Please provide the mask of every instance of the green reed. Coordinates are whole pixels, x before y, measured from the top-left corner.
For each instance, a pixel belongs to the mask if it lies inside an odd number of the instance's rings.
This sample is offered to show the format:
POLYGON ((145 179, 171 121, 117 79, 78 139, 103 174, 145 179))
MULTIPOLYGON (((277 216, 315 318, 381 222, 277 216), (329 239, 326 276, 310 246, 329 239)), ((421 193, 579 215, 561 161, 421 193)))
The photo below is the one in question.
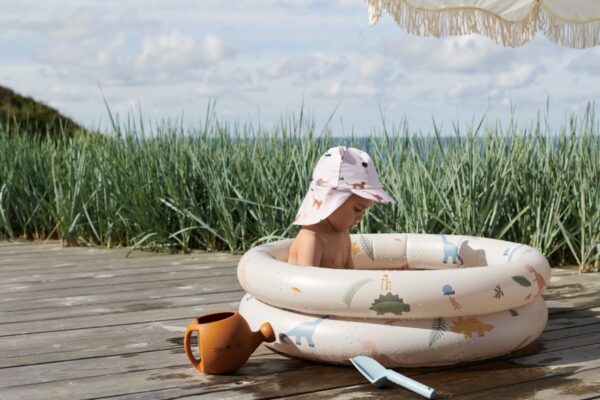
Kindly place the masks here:
POLYGON ((583 115, 571 117, 564 127, 554 131, 542 120, 525 127, 480 121, 464 128, 456 126, 449 133, 434 125, 432 136, 411 134, 406 123, 393 127, 386 127, 367 138, 335 138, 328 126, 319 132, 303 115, 287 117, 271 128, 219 122, 210 109, 200 127, 184 128, 180 122, 165 122, 151 128, 130 119, 124 124, 114 120, 114 135, 82 135, 54 140, 32 133, 21 127, 0 126, 0 156, 4 167, 0 171, 0 239, 57 237, 66 245, 131 246, 137 248, 167 248, 186 251, 196 249, 242 251, 261 243, 295 235, 297 227, 290 225, 304 195, 316 160, 330 146, 340 144, 361 147, 375 159, 382 183, 398 202, 391 206, 374 205, 357 229, 363 232, 405 232, 461 234, 490 237, 529 244, 540 249, 555 264, 576 263, 589 271, 600 268, 600 134, 592 106, 583 115))

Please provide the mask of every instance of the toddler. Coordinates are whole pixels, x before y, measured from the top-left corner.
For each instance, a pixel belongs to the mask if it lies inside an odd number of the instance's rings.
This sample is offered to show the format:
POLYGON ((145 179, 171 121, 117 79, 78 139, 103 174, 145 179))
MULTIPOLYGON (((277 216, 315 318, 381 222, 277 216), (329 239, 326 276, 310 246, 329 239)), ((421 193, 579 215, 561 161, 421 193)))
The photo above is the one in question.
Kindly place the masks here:
POLYGON ((382 188, 374 164, 368 154, 358 149, 339 146, 331 148, 320 158, 315 167, 309 189, 301 205, 294 224, 303 226, 290 247, 288 262, 293 264, 335 268, 354 268, 351 253, 350 228, 361 220, 367 209, 375 202, 390 204, 394 201, 382 188))

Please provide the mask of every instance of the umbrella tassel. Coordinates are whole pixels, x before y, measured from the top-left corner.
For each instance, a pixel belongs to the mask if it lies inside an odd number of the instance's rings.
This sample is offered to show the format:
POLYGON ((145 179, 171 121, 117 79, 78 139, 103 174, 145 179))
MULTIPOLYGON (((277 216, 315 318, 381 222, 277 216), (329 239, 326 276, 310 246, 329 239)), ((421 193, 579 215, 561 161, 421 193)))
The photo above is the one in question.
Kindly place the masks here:
POLYGON ((473 34, 481 34, 504 46, 513 47, 520 47, 532 39, 539 28, 551 40, 562 45, 574 48, 581 48, 592 47, 600 44, 600 16, 592 16, 588 21, 573 21, 562 19, 546 8, 543 2, 534 2, 524 18, 516 21, 507 20, 485 9, 477 7, 445 7, 433 10, 419 7, 405 0, 365 0, 369 6, 369 25, 375 25, 380 19, 383 11, 392 16, 397 24, 411 34, 436 37, 473 34))

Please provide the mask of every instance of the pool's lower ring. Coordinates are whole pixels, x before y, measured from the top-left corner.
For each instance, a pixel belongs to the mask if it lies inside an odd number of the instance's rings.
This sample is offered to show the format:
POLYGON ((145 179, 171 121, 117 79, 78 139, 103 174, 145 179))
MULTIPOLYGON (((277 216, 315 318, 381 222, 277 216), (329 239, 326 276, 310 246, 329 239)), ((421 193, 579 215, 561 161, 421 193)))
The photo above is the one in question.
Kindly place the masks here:
POLYGON ((240 304, 239 312, 247 321, 253 330, 257 330, 263 322, 270 322, 276 335, 276 341, 265 345, 278 352, 310 360, 347 364, 350 357, 361 354, 369 355, 388 367, 445 365, 496 357, 524 347, 535 340, 542 333, 547 321, 547 308, 541 296, 536 297, 533 301, 519 308, 476 316, 410 320, 339 319, 335 317, 307 315, 273 307, 259 301, 250 294, 246 294, 240 304))

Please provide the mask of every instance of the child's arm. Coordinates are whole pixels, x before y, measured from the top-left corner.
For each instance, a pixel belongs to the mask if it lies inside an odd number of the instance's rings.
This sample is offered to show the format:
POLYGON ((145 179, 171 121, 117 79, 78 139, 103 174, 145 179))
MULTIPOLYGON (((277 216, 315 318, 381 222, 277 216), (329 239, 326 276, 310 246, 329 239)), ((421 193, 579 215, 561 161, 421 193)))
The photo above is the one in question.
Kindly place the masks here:
POLYGON ((356 268, 354 266, 353 260, 351 254, 350 254, 347 259, 347 261, 344 267, 346 269, 352 269, 356 268))
POLYGON ((354 269, 355 267, 353 262, 352 253, 351 248, 352 250, 352 243, 349 236, 348 237, 347 256, 346 264, 344 266, 345 269, 354 269))
POLYGON ((294 264, 308 266, 320 266, 323 253, 323 249, 317 237, 313 234, 304 234, 298 236, 294 244, 294 253, 289 261, 294 264))

